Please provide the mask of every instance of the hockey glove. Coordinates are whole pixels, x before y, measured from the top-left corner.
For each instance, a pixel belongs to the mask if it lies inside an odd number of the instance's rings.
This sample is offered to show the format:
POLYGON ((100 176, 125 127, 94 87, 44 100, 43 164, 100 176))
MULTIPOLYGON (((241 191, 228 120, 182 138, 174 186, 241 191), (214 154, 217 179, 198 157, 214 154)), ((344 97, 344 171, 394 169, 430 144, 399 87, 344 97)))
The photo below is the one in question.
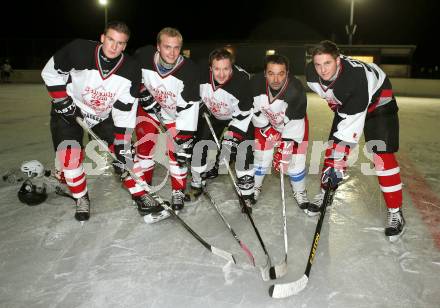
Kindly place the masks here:
POLYGON ((128 138, 132 137, 128 135, 122 135, 124 139, 119 138, 120 134, 115 137, 114 150, 117 160, 113 162, 114 170, 115 168, 115 173, 123 177, 126 170, 133 168, 133 156, 135 152, 134 148, 131 144, 131 140, 128 138))
POLYGON ((266 138, 266 141, 277 141, 280 137, 280 133, 276 130, 269 124, 269 125, 263 128, 260 128, 260 134, 266 138))
POLYGON ((235 132, 229 131, 229 130, 224 133, 224 134, 222 142, 222 148, 227 150, 230 154, 230 160, 234 160, 235 161, 239 145, 244 138, 242 134, 235 132))
POLYGON ((161 109, 161 107, 155 100, 154 98, 147 89, 140 94, 139 103, 144 110, 149 113, 159 113, 161 109))
POLYGON ((323 165, 321 181, 321 188, 326 189, 329 187, 333 189, 336 189, 343 179, 345 172, 347 168, 347 158, 350 152, 350 146, 340 142, 338 143, 334 142, 326 151, 325 157, 323 165))
POLYGON ((186 164, 190 161, 192 154, 192 150, 194 143, 194 136, 188 135, 184 135, 178 134, 175 138, 176 147, 175 154, 176 160, 179 165, 182 166, 186 164))
POLYGON ((274 169, 278 172, 282 169, 283 173, 286 173, 292 156, 294 142, 292 141, 281 141, 280 145, 278 147, 273 159, 273 165, 274 169))
POLYGON ((338 185, 342 182, 344 174, 343 170, 340 170, 333 167, 328 166, 323 169, 321 180, 321 187, 325 189, 329 187, 334 190, 338 187, 338 185))
POLYGON ((71 97, 67 96, 68 97, 58 99, 54 99, 52 100, 52 104, 54 112, 60 115, 69 122, 74 123, 77 116, 82 118, 82 114, 80 110, 73 101, 71 97))

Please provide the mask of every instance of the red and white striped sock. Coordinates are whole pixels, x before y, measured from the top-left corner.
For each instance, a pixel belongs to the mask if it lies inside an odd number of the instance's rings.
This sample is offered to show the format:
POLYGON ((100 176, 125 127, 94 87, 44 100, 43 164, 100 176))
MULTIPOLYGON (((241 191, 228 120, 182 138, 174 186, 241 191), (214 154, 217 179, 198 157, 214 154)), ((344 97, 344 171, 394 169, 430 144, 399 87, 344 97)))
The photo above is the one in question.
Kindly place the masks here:
POLYGON ((394 153, 383 153, 381 154, 374 154, 373 157, 375 166, 376 174, 378 178, 381 190, 383 194, 387 207, 391 209, 394 208, 400 208, 402 204, 402 184, 400 174, 400 169, 394 153))

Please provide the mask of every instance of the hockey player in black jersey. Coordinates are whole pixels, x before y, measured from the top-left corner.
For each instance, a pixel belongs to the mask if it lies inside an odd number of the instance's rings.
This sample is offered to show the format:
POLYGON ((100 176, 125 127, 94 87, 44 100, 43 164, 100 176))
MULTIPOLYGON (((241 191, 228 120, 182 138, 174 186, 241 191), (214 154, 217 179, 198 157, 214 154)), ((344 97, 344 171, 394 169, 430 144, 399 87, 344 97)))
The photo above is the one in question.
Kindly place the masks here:
MULTIPOLYGON (((322 41, 313 48, 312 55, 313 61, 307 65, 306 76, 309 87, 326 101, 335 114, 329 138, 330 145, 325 154, 324 164, 322 172, 321 187, 325 188, 330 177, 333 183, 340 183, 347 168, 346 161, 351 149, 359 142, 360 136, 364 133, 368 149, 373 152, 373 156, 376 174, 388 209, 388 219, 385 232, 390 241, 395 241, 404 232, 405 222, 402 212, 402 186, 399 166, 394 153, 398 151, 399 145, 399 133, 398 108, 392 89, 390 81, 383 71, 375 63, 368 64, 340 54, 338 47, 332 41, 322 41)), ((319 213, 323 194, 319 193, 310 205, 307 211, 309 215, 315 215, 319 213)))
MULTIPOLYGON (((124 53, 130 34, 130 30, 126 24, 121 22, 110 22, 101 36, 99 42, 78 39, 73 41, 55 53, 45 66, 42 72, 42 76, 52 100, 52 105, 50 125, 54 148, 56 152, 57 161, 72 195, 76 200, 76 209, 75 218, 80 221, 88 220, 90 216, 90 202, 87 189, 85 172, 83 166, 83 129, 76 121, 76 117, 82 118, 89 127, 113 149, 118 160, 133 169, 131 150, 131 135, 135 126, 137 101, 141 78, 139 65, 124 53)), ((129 190, 137 204, 140 212, 155 212, 164 209, 157 204, 152 204, 145 195, 145 191, 128 176, 124 176, 123 183, 129 190)), ((119 165, 114 168, 120 174, 124 174, 124 166, 119 165)))
POLYGON ((275 170, 285 172, 289 177, 295 200, 301 209, 306 209, 309 204, 305 182, 306 170, 305 166, 308 142, 308 121, 306 113, 307 100, 304 88, 299 80, 289 72, 289 60, 283 55, 276 54, 265 57, 265 71, 255 75, 252 79, 254 115, 252 120, 255 127, 255 138, 256 142, 254 163, 255 167, 255 196, 258 197, 262 190, 263 180, 272 163, 275 170), (275 146, 277 148, 274 155, 275 146))
POLYGON ((184 207, 184 203, 187 173, 187 163, 191 155, 195 132, 197 128, 198 111, 199 111, 198 71, 194 63, 180 54, 183 41, 182 35, 177 29, 166 27, 157 34, 157 47, 149 46, 143 47, 136 51, 135 57, 141 65, 142 75, 142 83, 141 96, 138 111, 138 118, 136 126, 136 133, 138 141, 136 155, 141 164, 144 179, 151 185, 155 163, 153 157, 161 120, 174 140, 167 140, 167 144, 172 191, 172 208, 179 211, 184 207))
POLYGON ((196 195, 200 194, 207 166, 208 143, 204 141, 214 139, 202 113, 208 113, 217 138, 223 134, 220 158, 226 158, 230 161, 235 161, 237 184, 249 210, 254 200, 253 194, 254 188, 253 156, 252 147, 253 140, 252 133, 248 133, 252 115, 252 105, 249 80, 249 75, 234 65, 234 58, 230 52, 223 48, 213 50, 209 57, 209 67, 203 70, 200 85, 200 94, 202 101, 202 105, 197 132, 197 142, 194 152, 191 168, 192 177, 191 186, 196 195))

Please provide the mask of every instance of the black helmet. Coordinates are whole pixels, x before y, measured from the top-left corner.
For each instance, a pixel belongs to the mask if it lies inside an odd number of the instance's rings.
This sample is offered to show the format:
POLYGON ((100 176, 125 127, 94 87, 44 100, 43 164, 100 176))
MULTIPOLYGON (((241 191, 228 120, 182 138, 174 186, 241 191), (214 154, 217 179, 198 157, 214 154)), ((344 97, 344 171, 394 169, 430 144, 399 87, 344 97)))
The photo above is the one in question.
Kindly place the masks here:
POLYGON ((21 202, 26 204, 30 206, 34 206, 40 204, 46 200, 48 196, 47 194, 45 185, 38 187, 32 183, 28 178, 26 181, 24 181, 19 191, 18 192, 18 197, 21 202))

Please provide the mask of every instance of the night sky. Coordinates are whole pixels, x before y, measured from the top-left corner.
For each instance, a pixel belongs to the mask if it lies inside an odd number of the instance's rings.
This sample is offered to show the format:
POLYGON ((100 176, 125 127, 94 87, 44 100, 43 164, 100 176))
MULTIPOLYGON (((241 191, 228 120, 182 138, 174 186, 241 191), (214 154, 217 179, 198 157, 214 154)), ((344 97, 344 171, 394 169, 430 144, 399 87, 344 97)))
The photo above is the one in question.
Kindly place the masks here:
MULTIPOLYGON (((342 45, 348 41, 344 26, 349 22, 350 10, 350 0, 292 0, 288 1, 268 0, 264 4, 257 1, 204 1, 196 6, 195 1, 155 1, 109 0, 108 13, 109 19, 118 19, 127 22, 133 32, 129 45, 135 49, 142 45, 154 43, 156 32, 165 26, 174 26, 181 30, 185 41, 220 40, 224 41, 257 40, 283 40, 315 42, 324 39, 332 39, 342 45)), ((353 39, 353 44, 399 44, 417 45, 414 63, 439 63, 437 51, 432 49, 432 42, 438 37, 440 4, 438 0, 356 0, 354 16, 358 29, 353 39)), ((104 24, 104 9, 98 4, 98 0, 62 0, 58 1, 39 1, 15 2, 9 5, 9 14, 3 11, 7 7, 3 2, 0 38, 77 38, 98 39, 104 24)))

